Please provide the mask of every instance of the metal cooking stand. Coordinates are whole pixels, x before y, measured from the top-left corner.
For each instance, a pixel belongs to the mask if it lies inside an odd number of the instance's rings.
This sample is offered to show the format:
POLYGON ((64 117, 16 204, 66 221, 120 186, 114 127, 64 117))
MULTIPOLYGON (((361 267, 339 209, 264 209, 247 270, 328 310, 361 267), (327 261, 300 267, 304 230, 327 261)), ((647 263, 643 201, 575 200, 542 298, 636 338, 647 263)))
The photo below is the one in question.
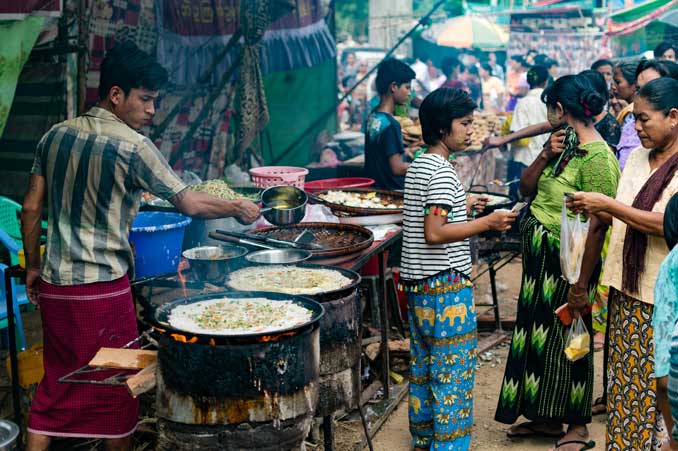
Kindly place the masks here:
MULTIPOLYGON (((117 373, 102 380, 92 379, 75 379, 72 377, 89 374, 95 374, 103 372, 110 372, 115 369, 99 367, 93 367, 89 365, 85 365, 80 368, 59 378, 57 382, 62 383, 87 384, 95 385, 116 386, 124 385, 126 381, 138 371, 133 369, 129 370, 125 369, 117 373)), ((138 349, 146 349, 152 346, 157 346, 156 340, 150 336, 152 329, 145 331, 137 338, 124 345, 121 349, 127 349, 134 344, 139 342, 145 338, 147 342, 138 349)))
POLYGON ((484 238, 478 238, 478 257, 487 261, 487 268, 477 274, 471 281, 475 283, 484 273, 489 273, 492 300, 492 304, 482 303, 475 303, 476 307, 492 307, 494 311, 495 323, 496 330, 502 332, 503 330, 500 317, 499 304, 496 282, 496 273, 519 256, 522 252, 520 240, 516 241, 509 236, 503 234, 502 238, 495 240, 484 238))

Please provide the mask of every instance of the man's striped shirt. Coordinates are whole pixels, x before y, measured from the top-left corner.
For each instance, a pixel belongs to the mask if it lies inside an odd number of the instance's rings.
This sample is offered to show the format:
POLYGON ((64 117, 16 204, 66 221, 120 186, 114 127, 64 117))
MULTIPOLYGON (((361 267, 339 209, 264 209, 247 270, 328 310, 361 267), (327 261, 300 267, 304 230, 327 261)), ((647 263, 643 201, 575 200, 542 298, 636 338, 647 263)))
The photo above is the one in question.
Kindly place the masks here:
POLYGON ((451 163, 437 154, 424 154, 416 159, 409 167, 406 175, 404 200, 403 245, 401 268, 401 276, 407 280, 421 280, 445 270, 453 269, 469 277, 471 270, 471 261, 469 240, 437 245, 426 244, 424 232, 425 209, 438 206, 448 210, 448 223, 463 223, 467 221, 466 204, 466 194, 451 163))
POLYGON ((132 129, 111 112, 95 106, 84 115, 55 125, 43 137, 37 147, 32 173, 45 177, 48 208, 48 229, 46 249, 42 264, 42 279, 55 285, 73 285, 115 280, 125 275, 134 264, 128 238, 129 231, 139 208, 141 191, 148 191, 167 200, 187 187, 182 180, 174 173, 165 159, 150 140, 132 129))

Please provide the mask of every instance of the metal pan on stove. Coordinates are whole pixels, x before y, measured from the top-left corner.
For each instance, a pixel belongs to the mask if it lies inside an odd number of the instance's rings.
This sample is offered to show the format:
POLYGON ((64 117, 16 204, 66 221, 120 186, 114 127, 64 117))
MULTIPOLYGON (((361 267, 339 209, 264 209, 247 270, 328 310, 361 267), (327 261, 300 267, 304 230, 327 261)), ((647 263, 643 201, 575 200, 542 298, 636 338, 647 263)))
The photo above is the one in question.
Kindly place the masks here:
POLYGON ((226 291, 194 296, 176 300, 159 306, 154 306, 144 298, 139 298, 144 307, 146 320, 153 326, 166 334, 175 334, 182 335, 188 338, 196 337, 198 341, 203 343, 216 342, 247 341, 257 341, 265 337, 271 337, 294 332, 299 333, 313 327, 321 318, 324 314, 324 308, 320 303, 303 296, 269 292, 245 292, 226 291), (196 333, 179 329, 170 324, 169 318, 173 310, 177 307, 220 298, 238 299, 261 298, 276 301, 291 300, 296 304, 311 311, 312 315, 311 319, 303 324, 283 329, 258 333, 230 335, 196 333))
MULTIPOLYGON (((357 273, 353 271, 338 267, 324 265, 306 264, 298 264, 294 266, 300 268, 321 269, 330 270, 338 272, 345 277, 350 279, 352 283, 338 289, 317 293, 300 295, 309 297, 320 302, 324 302, 330 300, 340 299, 347 296, 357 288, 361 281, 361 276, 357 273)), ((225 285, 232 290, 237 290, 228 285, 228 278, 225 285)), ((293 295, 285 295, 289 297, 293 295)))

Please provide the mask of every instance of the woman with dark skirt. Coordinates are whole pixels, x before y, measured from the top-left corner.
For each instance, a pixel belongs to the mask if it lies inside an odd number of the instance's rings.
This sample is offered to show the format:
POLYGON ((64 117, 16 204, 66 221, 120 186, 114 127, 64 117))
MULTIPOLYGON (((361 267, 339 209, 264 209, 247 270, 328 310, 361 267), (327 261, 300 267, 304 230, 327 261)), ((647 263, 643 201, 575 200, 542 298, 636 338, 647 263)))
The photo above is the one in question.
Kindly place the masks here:
POLYGON ((565 340, 569 327, 561 322, 555 311, 565 303, 573 316, 582 316, 588 330, 592 331, 590 305, 598 280, 600 255, 607 227, 602 223, 589 228, 579 280, 571 286, 562 276, 560 264, 560 223, 565 194, 578 191, 593 191, 611 196, 615 194, 620 173, 616 158, 594 126, 595 117, 601 113, 606 101, 582 75, 563 76, 544 91, 542 99, 547 105, 549 123, 558 131, 552 134, 540 155, 523 174, 520 187, 522 196, 534 198, 528 215, 521 224, 523 273, 515 326, 495 418, 499 422, 513 425, 508 432, 509 437, 547 436, 557 438, 556 451, 579 451, 593 448, 596 443, 589 441, 587 425, 591 422, 591 406, 593 387, 593 349, 585 358, 572 362, 565 357, 565 340), (514 424, 521 415, 531 421, 514 424), (563 423, 569 426, 563 434, 563 423))

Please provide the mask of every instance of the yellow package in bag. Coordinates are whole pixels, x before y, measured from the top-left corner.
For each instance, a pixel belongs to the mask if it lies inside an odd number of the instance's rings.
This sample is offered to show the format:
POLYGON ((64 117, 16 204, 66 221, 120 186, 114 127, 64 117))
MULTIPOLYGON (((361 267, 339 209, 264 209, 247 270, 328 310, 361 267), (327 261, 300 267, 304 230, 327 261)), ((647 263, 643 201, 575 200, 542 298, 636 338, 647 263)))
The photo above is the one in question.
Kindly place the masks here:
POLYGON ((574 362, 586 356, 590 352, 591 340, 590 335, 581 317, 581 316, 573 320, 573 322, 568 335, 564 352, 568 360, 574 362))
MULTIPOLYGON (((19 378, 19 385, 23 388, 28 390, 33 385, 37 385, 42 379, 44 375, 43 360, 43 344, 38 344, 25 351, 20 352, 17 357, 19 378)), ((10 360, 9 355, 6 360, 6 365, 9 377, 12 378, 10 360)))

